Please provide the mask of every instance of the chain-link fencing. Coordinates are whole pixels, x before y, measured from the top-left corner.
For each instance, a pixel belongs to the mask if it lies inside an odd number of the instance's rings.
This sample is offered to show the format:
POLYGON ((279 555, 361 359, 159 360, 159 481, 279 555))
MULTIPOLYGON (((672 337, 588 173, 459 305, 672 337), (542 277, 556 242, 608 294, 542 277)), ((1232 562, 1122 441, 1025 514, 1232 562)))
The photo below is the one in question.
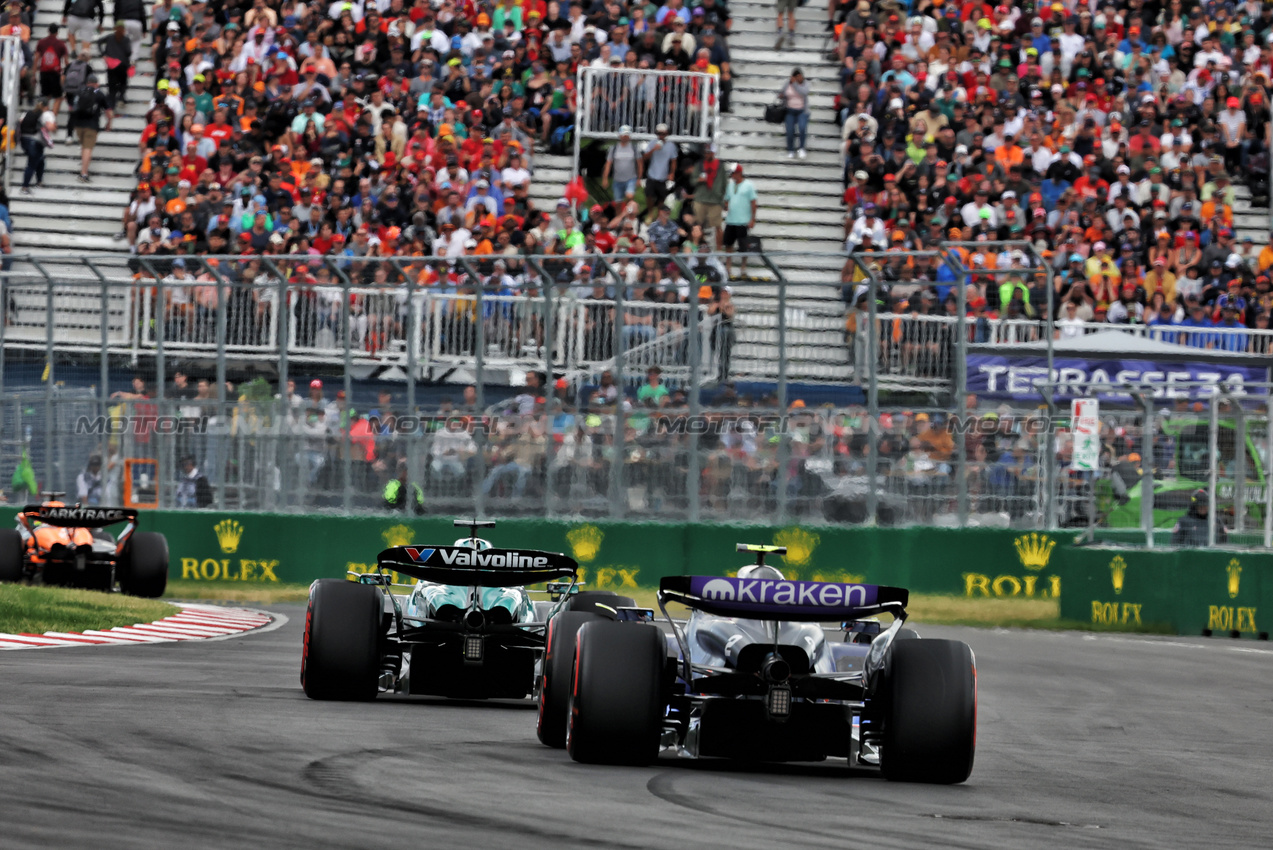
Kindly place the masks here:
MULTIPOLYGON (((986 317, 958 281, 971 279, 956 246, 942 251, 846 256, 840 283, 791 282, 809 258, 750 254, 747 278, 732 277, 723 265, 741 257, 713 254, 423 258, 143 255, 84 259, 19 258, 5 281, 0 479, 16 492, 28 469, 40 487, 106 502, 279 511, 412 511, 479 514, 1087 529, 1092 537, 1167 544, 1200 485, 1215 502, 1219 536, 1229 543, 1266 544, 1267 387, 1249 383, 1243 394, 1222 402, 1213 386, 1087 388, 1101 399, 1102 452, 1095 470, 1076 470, 1068 398, 1042 380, 1028 398, 968 392, 968 346, 1013 352, 1049 340, 1047 309, 986 317), (1215 476, 1198 465, 1221 457, 1215 476), (1217 447, 1200 454, 1200 432, 1217 447)), ((1048 279, 1046 258, 1007 244, 998 276, 1032 289, 1048 279)), ((1080 327, 1079 331, 1124 331, 1189 350, 1188 335, 1136 325, 1080 327)), ((1247 353, 1268 341, 1249 331, 1247 353)))

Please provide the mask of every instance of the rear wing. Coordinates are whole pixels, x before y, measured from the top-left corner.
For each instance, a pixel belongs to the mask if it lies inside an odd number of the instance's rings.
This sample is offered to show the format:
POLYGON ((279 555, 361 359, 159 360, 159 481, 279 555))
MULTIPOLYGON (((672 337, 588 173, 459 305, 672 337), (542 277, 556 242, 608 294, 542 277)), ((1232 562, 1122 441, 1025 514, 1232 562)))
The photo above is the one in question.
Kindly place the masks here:
POLYGON ((763 620, 802 621, 812 622, 854 620, 883 613, 903 615, 910 596, 908 590, 886 586, 831 582, 698 576, 669 576, 661 579, 659 593, 662 602, 672 601, 713 615, 763 620))
POLYGON ((577 577, 578 565, 573 559, 563 554, 532 550, 489 549, 481 551, 465 547, 445 546, 409 546, 386 549, 378 555, 378 566, 426 581, 455 586, 511 587, 577 577))
POLYGON ((62 527, 99 528, 124 522, 136 522, 138 511, 133 509, 70 506, 27 505, 22 510, 21 515, 45 524, 62 527))

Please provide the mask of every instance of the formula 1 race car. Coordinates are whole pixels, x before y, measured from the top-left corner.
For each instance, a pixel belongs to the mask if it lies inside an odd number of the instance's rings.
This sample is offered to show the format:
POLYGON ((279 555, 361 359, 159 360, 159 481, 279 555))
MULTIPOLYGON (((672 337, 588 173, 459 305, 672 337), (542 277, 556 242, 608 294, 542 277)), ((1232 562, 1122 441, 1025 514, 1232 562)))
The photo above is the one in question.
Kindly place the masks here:
POLYGON ((549 689, 567 692, 566 746, 573 760, 589 763, 647 764, 666 748, 688 758, 719 757, 757 761, 820 761, 830 757, 846 758, 852 768, 878 768, 888 779, 950 784, 967 780, 974 760, 977 694, 975 660, 964 642, 920 638, 904 626, 908 591, 886 586, 789 580, 763 560, 766 553, 786 553, 782 547, 738 545, 739 551, 756 552, 758 561, 741 569, 736 578, 679 576, 662 578, 657 600, 671 627, 670 634, 654 624, 593 620, 581 624, 571 642, 548 646, 549 657, 570 661, 546 665, 549 689), (687 621, 677 622, 667 615, 667 603, 678 603, 693 609, 687 621), (844 640, 831 640, 818 622, 843 621, 844 640), (895 618, 887 628, 873 618, 886 612, 895 618))
MULTIPOLYGON (((301 675, 302 687, 309 698, 324 700, 369 700, 384 692, 474 699, 526 697, 534 691, 549 622, 565 611, 614 611, 634 604, 632 600, 606 591, 578 592, 576 561, 562 554, 531 550, 497 549, 476 536, 477 529, 494 527, 494 521, 455 520, 455 526, 470 528, 470 535, 449 546, 403 546, 381 551, 376 572, 350 575, 354 580, 320 579, 311 586, 305 625, 301 675), (546 600, 535 601, 524 585, 546 583, 546 600), (414 585, 391 585, 392 571, 418 579, 414 585), (393 594, 393 587, 410 589, 404 597, 393 594)), ((560 706, 560 724, 564 735, 565 703, 560 706)))
POLYGON ((63 493, 47 492, 41 494, 46 500, 42 504, 25 506, 16 516, 16 529, 0 529, 0 581, 13 582, 28 580, 45 584, 113 591, 117 585, 125 594, 154 598, 161 596, 166 588, 168 572, 168 545, 163 534, 136 531, 138 512, 133 509, 69 506, 57 500, 63 493), (105 530, 106 526, 128 523, 116 538, 105 530))

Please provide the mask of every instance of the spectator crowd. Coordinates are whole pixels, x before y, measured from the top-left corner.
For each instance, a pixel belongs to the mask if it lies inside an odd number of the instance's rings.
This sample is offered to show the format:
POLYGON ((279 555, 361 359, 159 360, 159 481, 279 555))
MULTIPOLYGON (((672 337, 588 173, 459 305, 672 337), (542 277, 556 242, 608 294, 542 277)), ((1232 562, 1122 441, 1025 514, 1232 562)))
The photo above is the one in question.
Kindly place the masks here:
MULTIPOLYGON (((1237 237, 1234 217, 1242 215, 1234 181, 1249 185, 1255 206, 1268 203, 1273 5, 1250 2, 1022 2, 1013 6, 919 0, 908 10, 896 0, 851 0, 830 6, 842 87, 835 103, 844 159, 845 247, 889 282, 879 307, 899 313, 952 315, 956 275, 941 262, 888 257, 890 252, 965 242, 954 250, 971 273, 967 312, 982 339, 992 338, 997 320, 1041 323, 1051 306, 1065 336, 1083 333, 1091 322, 1152 325, 1169 342, 1235 351, 1266 351, 1273 300, 1273 228, 1267 241, 1237 237), (976 246, 977 241, 1028 241, 1053 268, 1052 280, 1033 272, 1024 252, 976 246)), ((841 275, 849 304, 864 303, 864 272, 851 260, 841 275)))
MULTIPOLYGON (((565 152, 579 105, 575 79, 579 68, 699 71, 716 75, 727 106, 730 14, 723 0, 657 5, 615 0, 470 0, 303 3, 262 0, 228 3, 114 1, 113 13, 99 0, 67 0, 62 27, 31 35, 31 7, 15 7, 30 54, 28 92, 42 96, 29 121, 27 192, 40 187, 51 122, 61 122, 82 147, 81 181, 92 182, 92 148, 119 115, 140 60, 152 59, 157 72, 137 144, 136 182, 115 239, 127 242, 138 278, 172 277, 165 309, 173 329, 202 328, 195 317, 216 307, 215 277, 258 287, 234 327, 251 336, 275 308, 279 278, 301 290, 290 305, 297 322, 316 329, 331 300, 305 288, 320 284, 321 256, 354 283, 399 292, 404 281, 454 291, 482 283, 505 292, 541 291, 546 282, 519 259, 527 255, 561 256, 548 270, 556 282, 591 286, 606 270, 578 255, 616 255, 632 270, 627 299, 683 303, 705 283, 719 302, 726 282, 719 263, 700 262, 699 280, 688 280, 669 262, 650 264, 630 255, 695 252, 723 246, 731 169, 707 152, 676 145, 655 111, 637 131, 657 138, 631 143, 629 127, 608 158, 613 165, 594 204, 582 179, 572 180, 553 209, 539 209, 530 196, 537 151, 565 152), (261 257, 210 268, 199 255, 261 257), (367 260, 401 257, 439 259, 381 268, 367 260), (106 80, 85 72, 88 57, 106 61, 106 80)), ((372 351, 404 333, 400 320, 377 307, 394 299, 359 294, 353 307, 358 345, 372 351)), ((731 218, 753 221, 746 195, 731 218)), ((731 244, 742 248, 746 227, 733 228, 731 244)))

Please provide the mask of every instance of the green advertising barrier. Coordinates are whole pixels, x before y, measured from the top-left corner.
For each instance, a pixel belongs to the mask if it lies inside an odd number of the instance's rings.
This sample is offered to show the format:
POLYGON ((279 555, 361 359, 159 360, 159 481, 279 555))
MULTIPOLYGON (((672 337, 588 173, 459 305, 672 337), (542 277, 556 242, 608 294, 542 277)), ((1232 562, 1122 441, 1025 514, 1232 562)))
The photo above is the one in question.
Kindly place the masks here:
MULTIPOLYGON (((948 594, 978 598, 1054 598, 1060 595, 1063 573, 1054 557, 1063 536, 993 529, 857 528, 822 526, 739 526, 506 519, 484 535, 499 545, 564 552, 578 560, 586 586, 612 589, 655 587, 662 576, 684 574, 725 575, 751 560, 734 549, 738 542, 786 545, 788 555, 770 560, 792 578, 861 581, 902 586, 918 593, 948 594)), ((419 543, 448 543, 465 535, 446 518, 418 518, 399 515, 343 516, 194 511, 157 511, 141 514, 141 528, 165 533, 169 542, 173 580, 301 583, 373 569, 377 554, 386 547, 419 543)))
POLYGON ((1066 593, 1061 598, 1061 617, 1095 625, 1121 627, 1164 626, 1179 634, 1235 634, 1240 636, 1267 638, 1268 629, 1260 610, 1273 612, 1273 554, 1262 552, 1203 550, 1150 551, 1109 547, 1070 547, 1058 551, 1057 565, 1067 573, 1066 593))

